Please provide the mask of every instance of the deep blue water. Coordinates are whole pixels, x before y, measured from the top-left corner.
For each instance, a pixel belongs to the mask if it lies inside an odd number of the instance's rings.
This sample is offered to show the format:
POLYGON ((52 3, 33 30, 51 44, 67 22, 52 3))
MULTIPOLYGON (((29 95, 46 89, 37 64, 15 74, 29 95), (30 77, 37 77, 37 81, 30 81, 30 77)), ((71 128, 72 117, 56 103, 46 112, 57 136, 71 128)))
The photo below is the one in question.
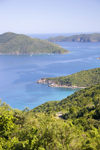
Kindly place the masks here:
POLYGON ((33 108, 47 101, 54 100, 60 100, 71 94, 75 92, 75 90, 62 88, 53 88, 49 87, 46 85, 37 84, 36 81, 41 78, 44 77, 54 77, 58 76, 67 75, 83 70, 89 69, 97 67, 100 67, 100 60, 95 59, 100 56, 100 43, 78 43, 72 42, 74 43, 67 43, 64 42, 60 43, 56 43, 69 50, 70 50, 70 53, 66 55, 35 55, 31 57, 32 56, 0 56, 0 98, 8 104, 14 108, 24 109, 26 106, 30 108, 33 108))

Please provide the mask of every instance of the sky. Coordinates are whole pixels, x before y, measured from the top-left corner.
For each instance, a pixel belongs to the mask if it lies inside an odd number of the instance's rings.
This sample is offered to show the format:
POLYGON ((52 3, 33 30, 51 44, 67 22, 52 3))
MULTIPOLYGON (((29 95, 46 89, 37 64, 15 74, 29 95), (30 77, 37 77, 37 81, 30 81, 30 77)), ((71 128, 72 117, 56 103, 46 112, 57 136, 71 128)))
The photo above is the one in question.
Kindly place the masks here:
POLYGON ((100 0, 0 0, 0 33, 9 32, 23 33, 30 34, 34 34, 39 33, 37 34, 44 33, 73 33, 82 32, 80 33, 87 32, 100 32, 100 0))

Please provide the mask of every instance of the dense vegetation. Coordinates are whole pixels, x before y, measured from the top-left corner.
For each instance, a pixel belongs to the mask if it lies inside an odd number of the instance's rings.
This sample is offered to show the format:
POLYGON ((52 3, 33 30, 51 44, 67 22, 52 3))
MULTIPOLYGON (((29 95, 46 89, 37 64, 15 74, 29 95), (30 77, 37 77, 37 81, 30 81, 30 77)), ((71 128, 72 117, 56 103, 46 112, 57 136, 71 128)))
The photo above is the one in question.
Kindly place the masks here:
POLYGON ((99 150, 100 148, 100 85, 96 85, 77 92, 65 99, 61 101, 57 102, 49 102, 38 107, 32 110, 28 110, 28 108, 22 111, 18 110, 14 110, 9 107, 9 106, 5 104, 1 104, 0 109, 0 150, 99 150), (61 115, 59 118, 59 111, 61 115))
POLYGON ((63 53, 67 53, 68 51, 64 49, 57 45, 47 41, 38 39, 34 39, 25 35, 12 33, 7 32, 9 33, 5 33, 1 35, 0 36, 0 54, 18 54, 16 55, 23 54, 33 54, 48 53, 59 53, 59 54, 63 53))
MULTIPOLYGON (((51 78, 45 78, 45 84, 46 83, 50 85, 52 85, 54 82, 54 86, 56 84, 59 86, 60 85, 64 86, 62 85, 70 86, 75 87, 73 86, 80 87, 86 87, 96 84, 100 83, 100 68, 94 68, 96 69, 92 69, 79 72, 76 73, 71 75, 59 77, 51 78)), ((44 78, 42 79, 43 81, 44 79, 44 78)))
POLYGON ((52 42, 100 42, 100 33, 94 33, 92 34, 86 34, 74 35, 66 37, 64 36, 59 36, 47 39, 52 42))

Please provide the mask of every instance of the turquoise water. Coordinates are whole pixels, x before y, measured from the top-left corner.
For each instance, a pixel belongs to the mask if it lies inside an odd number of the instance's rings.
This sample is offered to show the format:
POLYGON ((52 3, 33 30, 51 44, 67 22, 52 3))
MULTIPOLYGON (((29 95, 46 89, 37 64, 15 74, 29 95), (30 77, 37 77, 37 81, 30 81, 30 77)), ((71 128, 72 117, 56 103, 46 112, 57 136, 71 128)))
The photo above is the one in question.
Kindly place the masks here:
POLYGON ((62 42, 60 43, 56 43, 69 50, 70 50, 70 53, 66 55, 43 55, 23 56, 25 55, 17 56, 0 56, 0 98, 8 104, 14 108, 24 109, 26 106, 30 108, 33 108, 47 101, 56 100, 60 100, 75 92, 75 89, 55 88, 48 87, 47 85, 43 85, 39 84, 36 83, 37 80, 43 77, 54 77, 58 76, 67 75, 83 70, 89 69, 97 67, 100 67, 100 60, 95 59, 100 56, 100 43, 74 43, 76 42, 70 43, 62 42))

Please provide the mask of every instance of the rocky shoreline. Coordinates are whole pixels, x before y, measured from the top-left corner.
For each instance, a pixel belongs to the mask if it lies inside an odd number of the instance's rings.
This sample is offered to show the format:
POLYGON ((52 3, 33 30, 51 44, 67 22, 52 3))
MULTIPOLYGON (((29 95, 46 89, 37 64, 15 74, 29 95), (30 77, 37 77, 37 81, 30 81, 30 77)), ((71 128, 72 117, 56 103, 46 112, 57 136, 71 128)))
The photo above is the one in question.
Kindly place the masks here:
POLYGON ((46 84, 50 87, 54 87, 63 88, 70 88, 74 89, 78 88, 82 89, 80 88, 87 88, 85 87, 80 87, 73 85, 69 86, 71 85, 64 85, 58 84, 52 80, 50 80, 46 78, 42 78, 36 82, 39 84, 46 84))

